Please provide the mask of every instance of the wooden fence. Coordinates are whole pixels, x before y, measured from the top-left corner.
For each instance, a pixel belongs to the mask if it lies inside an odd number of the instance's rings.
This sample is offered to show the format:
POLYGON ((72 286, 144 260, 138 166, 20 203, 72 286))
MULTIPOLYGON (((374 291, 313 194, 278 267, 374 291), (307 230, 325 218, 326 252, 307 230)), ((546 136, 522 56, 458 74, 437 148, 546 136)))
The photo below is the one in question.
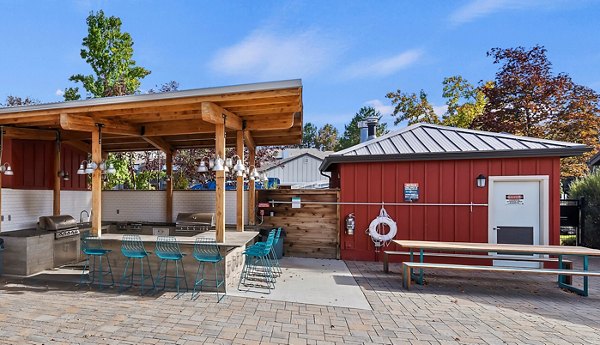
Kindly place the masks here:
POLYGON ((336 203, 339 199, 339 190, 335 189, 321 190, 293 190, 277 189, 275 190, 261 190, 257 192, 258 203, 267 203, 271 201, 288 202, 284 204, 271 204, 267 207, 259 207, 258 217, 260 220, 260 210, 264 210, 263 224, 259 228, 269 228, 282 227, 287 234, 284 240, 285 256, 324 258, 339 258, 339 242, 340 234, 339 209, 338 205, 309 204, 305 202, 329 202, 336 203), (292 208, 291 202, 293 197, 301 198, 301 208, 292 208), (272 211, 274 215, 270 217, 272 211))

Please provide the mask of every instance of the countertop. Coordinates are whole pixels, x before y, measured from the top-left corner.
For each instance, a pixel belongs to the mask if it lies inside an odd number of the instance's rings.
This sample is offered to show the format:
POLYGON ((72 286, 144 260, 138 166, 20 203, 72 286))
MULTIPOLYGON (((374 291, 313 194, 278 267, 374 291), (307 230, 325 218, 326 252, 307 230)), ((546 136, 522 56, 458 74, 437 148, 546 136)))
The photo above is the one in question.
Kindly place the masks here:
MULTIPOLYGON (((237 247, 244 246, 248 243, 254 240, 254 238, 258 236, 259 232, 253 231, 246 231, 242 232, 234 231, 226 231, 225 236, 225 243, 217 243, 218 246, 231 247, 237 247)), ((216 232, 213 230, 205 232, 192 236, 174 236, 181 245, 193 245, 197 237, 198 238, 205 238, 216 239, 216 232)), ((121 241, 124 234, 109 233, 101 235, 102 241, 121 241)), ((143 242, 152 243, 156 243, 157 236, 151 235, 139 235, 143 242)))

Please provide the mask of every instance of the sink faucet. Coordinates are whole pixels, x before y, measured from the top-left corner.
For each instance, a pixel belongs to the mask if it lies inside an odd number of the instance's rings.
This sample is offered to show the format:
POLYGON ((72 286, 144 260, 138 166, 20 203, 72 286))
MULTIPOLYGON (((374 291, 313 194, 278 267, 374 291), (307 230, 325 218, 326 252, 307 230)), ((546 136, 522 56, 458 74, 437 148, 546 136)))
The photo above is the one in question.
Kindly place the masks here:
POLYGON ((83 219, 82 216, 84 212, 87 214, 88 221, 89 221, 90 215, 87 210, 85 210, 85 209, 81 211, 80 214, 80 222, 78 223, 83 223, 83 219))

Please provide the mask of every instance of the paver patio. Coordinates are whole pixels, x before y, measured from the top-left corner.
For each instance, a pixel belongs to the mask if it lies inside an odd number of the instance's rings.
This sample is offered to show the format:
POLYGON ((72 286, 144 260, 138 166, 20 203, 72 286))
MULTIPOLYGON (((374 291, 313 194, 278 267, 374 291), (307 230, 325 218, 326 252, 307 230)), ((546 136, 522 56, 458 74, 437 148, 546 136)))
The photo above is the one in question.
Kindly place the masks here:
MULTIPOLYGON (((429 284, 423 287, 415 285, 410 291, 402 290, 399 265, 391 265, 392 274, 382 274, 381 264, 368 262, 346 262, 374 311, 228 296, 218 305, 213 294, 204 294, 194 302, 188 298, 174 299, 174 293, 148 297, 105 291, 77 290, 73 285, 55 284, 49 286, 28 284, 23 286, 2 278, 0 289, 0 343, 5 344, 195 344, 206 343, 229 344, 450 344, 600 344, 600 279, 591 279, 590 298, 559 290, 551 277, 516 277, 512 275, 479 274, 466 280, 452 277, 450 273, 432 271, 428 274, 429 284)), ((600 270, 600 260, 592 260, 591 269, 600 270)))

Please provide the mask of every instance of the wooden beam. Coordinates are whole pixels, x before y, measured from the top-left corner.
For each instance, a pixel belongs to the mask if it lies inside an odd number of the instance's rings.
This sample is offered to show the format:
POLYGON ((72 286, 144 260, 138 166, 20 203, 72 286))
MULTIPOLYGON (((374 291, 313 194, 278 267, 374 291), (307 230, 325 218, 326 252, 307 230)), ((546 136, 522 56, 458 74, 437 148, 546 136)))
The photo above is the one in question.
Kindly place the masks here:
MULTIPOLYGON (((216 241, 222 244, 225 240, 225 171, 217 171, 216 174, 216 241)), ((225 155, 225 126, 222 124, 215 124, 215 151, 218 156, 224 159, 225 155)))
MULTIPOLYGON (((244 130, 243 133, 246 147, 250 148, 249 149, 249 150, 254 151, 256 147, 255 144, 253 137, 249 130, 244 130)), ((254 165, 251 163, 249 163, 249 165, 254 165)))
POLYGON ((156 136, 148 137, 150 136, 142 136, 143 139, 147 142, 151 144, 158 149, 168 154, 172 152, 173 150, 171 146, 168 142, 166 142, 164 138, 156 136))
MULTIPOLYGON (((237 216, 236 221, 236 227, 237 231, 244 231, 244 181, 244 176, 237 176, 236 191, 237 199, 236 212, 237 216)), ((236 152, 242 162, 244 162, 244 138, 243 131, 236 131, 236 152)))
POLYGON ((212 95, 184 97, 165 99, 143 100, 128 102, 72 107, 70 103, 65 103, 65 107, 53 109, 45 109, 29 111, 20 111, 19 107, 15 107, 15 111, 11 113, 0 114, 0 122, 5 120, 10 121, 15 118, 32 117, 46 115, 56 115, 60 113, 93 113, 105 111, 115 110, 120 112, 125 109, 139 109, 140 113, 144 108, 153 107, 166 107, 178 105, 207 102, 240 101, 269 98, 275 97, 298 96, 302 94, 302 89, 298 87, 292 87, 292 88, 273 90, 233 93, 212 95))
POLYGON ((208 123, 198 120, 182 120, 178 121, 174 121, 151 123, 144 126, 144 135, 149 136, 158 136, 181 135, 203 133, 214 133, 215 129, 214 124, 208 123))
POLYGON ((12 125, 33 126, 45 124, 52 125, 52 124, 59 125, 59 118, 56 114, 52 115, 34 116, 23 116, 27 114, 17 114, 12 117, 8 116, 4 116, 0 117, 0 125, 12 125))
POLYGON ((142 134, 141 127, 132 125, 126 122, 104 119, 96 119, 82 115, 64 114, 60 114, 60 125, 62 129, 69 130, 89 132, 93 132, 96 127, 96 124, 99 123, 103 125, 102 132, 107 133, 120 134, 125 135, 138 136, 142 134))
POLYGON ((170 151, 166 152, 166 173, 168 177, 166 183, 166 223, 173 223, 173 153, 170 151))
POLYGON ((226 116, 225 126, 230 129, 237 130, 242 130, 242 119, 235 114, 221 107, 214 103, 210 102, 203 102, 201 107, 202 113, 202 120, 209 123, 215 124, 221 124, 225 122, 223 116, 226 116))
MULTIPOLYGON (((249 225, 255 225, 256 221, 256 196, 255 181, 249 180, 248 207, 248 218, 249 225)), ((255 147, 249 148, 249 155, 248 162, 249 166, 255 166, 255 147)))
POLYGON ((54 165, 52 173, 53 173, 53 215, 55 216, 60 215, 61 211, 60 193, 61 187, 61 178, 58 173, 58 172, 62 170, 61 165, 61 160, 60 145, 57 143, 55 146, 54 165))
POLYGON ((79 140, 69 140, 67 141, 63 141, 63 144, 68 145, 78 150, 83 152, 90 153, 92 152, 91 147, 91 145, 79 140))
MULTIPOLYGON (((101 236, 101 197, 102 185, 101 170, 96 168, 92 175, 92 211, 91 215, 92 221, 92 236, 101 236)), ((98 164, 102 161, 102 150, 100 140, 100 130, 96 125, 95 128, 92 132, 92 161, 98 164)))
POLYGON ((280 116, 276 119, 263 118, 262 116, 250 117, 246 122, 246 129, 254 131, 275 130, 280 130, 292 128, 294 124, 294 116, 293 112, 288 114, 277 114, 280 116))
POLYGON ((9 127, 4 127, 4 137, 14 139, 37 140, 42 140, 51 141, 56 140, 57 136, 57 132, 54 130, 45 130, 25 128, 9 127))
MULTIPOLYGON (((1 208, 2 201, 1 203, 2 197, 2 175, 0 172, 0 215, 2 212, 2 206, 1 208)), ((2 231, 2 223, 0 220, 0 234, 2 231)))

